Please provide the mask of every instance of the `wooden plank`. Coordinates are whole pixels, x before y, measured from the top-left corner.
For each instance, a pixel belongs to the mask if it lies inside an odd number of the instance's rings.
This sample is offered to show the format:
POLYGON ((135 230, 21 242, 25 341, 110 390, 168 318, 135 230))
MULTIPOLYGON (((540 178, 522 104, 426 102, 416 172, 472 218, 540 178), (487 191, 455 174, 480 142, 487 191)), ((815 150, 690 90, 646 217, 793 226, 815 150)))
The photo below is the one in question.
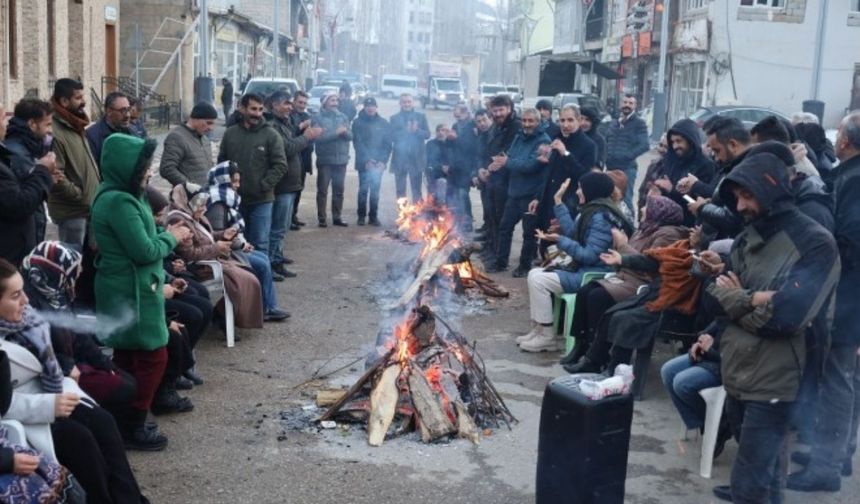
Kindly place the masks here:
POLYGON ((397 385, 397 379, 401 372, 400 364, 394 364, 386 368, 371 392, 370 400, 371 408, 370 417, 368 421, 368 441, 371 446, 380 446, 383 442, 389 427, 394 417, 399 396, 399 391, 397 385))
POLYGON ((419 369, 415 368, 408 379, 412 399, 419 417, 429 433, 431 440, 456 432, 456 428, 446 414, 443 409, 425 376, 419 369))
POLYGON ((319 407, 328 407, 336 403, 346 395, 347 390, 343 389, 324 389, 317 392, 316 399, 316 405, 319 407))

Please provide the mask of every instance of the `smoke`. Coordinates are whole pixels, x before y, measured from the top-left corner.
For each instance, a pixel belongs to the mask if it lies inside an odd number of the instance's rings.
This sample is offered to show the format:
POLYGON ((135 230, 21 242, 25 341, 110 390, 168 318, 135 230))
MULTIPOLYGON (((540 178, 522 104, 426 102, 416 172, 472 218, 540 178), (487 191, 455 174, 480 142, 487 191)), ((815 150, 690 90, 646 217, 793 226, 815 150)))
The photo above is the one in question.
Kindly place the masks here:
POLYGON ((38 313, 53 327, 65 329, 80 334, 94 334, 102 341, 115 333, 126 329, 136 322, 135 312, 130 308, 126 307, 120 315, 114 317, 102 315, 98 316, 91 313, 75 313, 68 311, 42 311, 38 313))

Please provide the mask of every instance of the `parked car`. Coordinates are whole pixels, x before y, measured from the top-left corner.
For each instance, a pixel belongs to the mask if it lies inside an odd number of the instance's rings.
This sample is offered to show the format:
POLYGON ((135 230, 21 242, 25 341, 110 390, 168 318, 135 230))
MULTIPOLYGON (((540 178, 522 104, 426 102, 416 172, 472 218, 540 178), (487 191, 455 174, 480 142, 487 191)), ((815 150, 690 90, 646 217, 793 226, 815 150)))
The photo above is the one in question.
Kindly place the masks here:
POLYGON ((271 78, 257 77, 251 79, 247 84, 244 90, 244 94, 253 93, 263 96, 264 98, 269 96, 276 91, 281 90, 287 91, 293 96, 301 88, 296 80, 291 78, 271 78))
POLYGON ((507 85, 503 93, 509 95, 515 103, 520 103, 523 99, 523 95, 522 90, 519 86, 513 85, 507 85))
POLYGON ((478 87, 477 94, 472 97, 472 107, 476 109, 484 107, 487 99, 492 98, 501 93, 506 93, 507 91, 503 84, 495 84, 481 83, 478 87))
POLYGON ((361 103, 366 98, 370 96, 370 93, 368 89, 364 84, 357 83, 352 85, 353 98, 357 103, 361 103))
POLYGON ((587 107, 597 110, 601 117, 606 121, 607 115, 606 108, 603 102, 596 95, 580 93, 559 93, 552 98, 552 103, 554 114, 556 114, 566 105, 572 103, 580 108, 587 107))
POLYGON ((325 85, 321 85, 315 86, 308 93, 310 97, 308 101, 308 113, 315 114, 319 112, 321 105, 320 100, 321 102, 322 97, 329 93, 338 93, 339 88, 335 86, 325 85))
POLYGON ((701 127, 706 121, 715 116, 719 116, 732 117, 740 120, 746 126, 750 128, 763 119, 769 116, 774 115, 780 118, 790 121, 790 118, 779 112, 764 107, 739 105, 733 106, 719 106, 701 107, 689 117, 701 127))

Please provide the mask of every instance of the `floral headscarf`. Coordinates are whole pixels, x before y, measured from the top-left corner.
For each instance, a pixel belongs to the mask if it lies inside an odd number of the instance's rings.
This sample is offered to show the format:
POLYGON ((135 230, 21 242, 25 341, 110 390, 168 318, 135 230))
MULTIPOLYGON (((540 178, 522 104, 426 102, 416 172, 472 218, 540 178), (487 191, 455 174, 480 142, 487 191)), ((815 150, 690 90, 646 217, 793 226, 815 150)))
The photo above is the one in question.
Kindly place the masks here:
POLYGON ((51 308, 57 310, 67 308, 75 298, 75 284, 81 270, 82 256, 79 252, 57 241, 44 241, 36 246, 31 253, 24 258, 21 269, 23 275, 27 283, 41 295, 51 308))
POLYGON ((650 195, 646 201, 646 208, 645 219, 640 223, 639 232, 644 235, 648 235, 656 231, 659 227, 671 225, 681 225, 684 219, 683 210, 676 202, 667 197, 658 195, 650 195))

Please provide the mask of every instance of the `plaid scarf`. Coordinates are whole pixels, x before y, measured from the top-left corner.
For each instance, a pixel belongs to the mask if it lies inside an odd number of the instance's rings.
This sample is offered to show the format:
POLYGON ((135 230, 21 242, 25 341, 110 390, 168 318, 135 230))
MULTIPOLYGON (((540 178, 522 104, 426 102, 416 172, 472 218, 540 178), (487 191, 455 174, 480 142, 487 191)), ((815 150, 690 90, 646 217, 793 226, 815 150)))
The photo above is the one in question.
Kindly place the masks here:
POLYGON ((243 233, 245 229, 245 224, 239 209, 241 202, 241 198, 232 187, 230 176, 230 167, 232 162, 228 161, 223 161, 208 171, 208 176, 209 208, 216 203, 222 203, 228 208, 231 219, 230 225, 237 225, 239 229, 239 233, 243 233))
POLYGON ((62 385, 63 373, 55 355, 51 344, 50 325, 32 306, 26 305, 21 321, 16 322, 0 319, 0 338, 21 345, 35 355, 42 365, 42 371, 40 377, 43 389, 47 393, 62 393, 63 389, 62 385))
POLYGON ((57 241, 44 241, 37 245, 31 253, 24 258, 21 269, 23 275, 28 285, 34 289, 52 309, 59 310, 68 307, 75 298, 75 284, 81 269, 82 257, 80 253, 57 241))

